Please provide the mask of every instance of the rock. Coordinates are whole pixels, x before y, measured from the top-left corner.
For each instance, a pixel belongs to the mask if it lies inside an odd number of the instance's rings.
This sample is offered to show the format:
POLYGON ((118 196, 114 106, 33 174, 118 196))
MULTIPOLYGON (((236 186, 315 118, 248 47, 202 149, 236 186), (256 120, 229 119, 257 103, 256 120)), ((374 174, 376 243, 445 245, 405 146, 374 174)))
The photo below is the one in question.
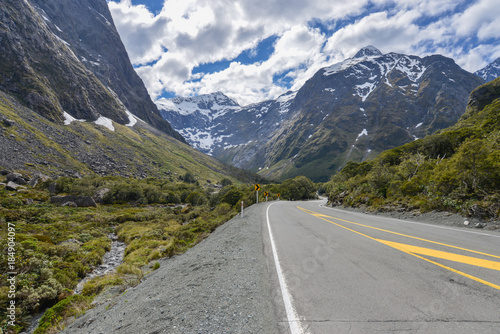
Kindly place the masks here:
POLYGON ((97 203, 103 203, 104 196, 111 190, 107 188, 103 188, 96 191, 92 197, 97 203))
POLYGON ((11 172, 7 170, 2 170, 1 172, 0 170, 0 175, 4 176, 10 174, 11 172))
POLYGON ((464 223, 465 226, 469 226, 470 222, 467 220, 465 220, 464 223))
POLYGON ((11 127, 16 125, 17 123, 15 121, 5 118, 2 117, 1 121, 5 127, 11 127))
POLYGON ((20 185, 11 181, 9 181, 6 185, 6 187, 5 185, 6 190, 14 191, 18 191, 17 190, 20 186, 20 185))
POLYGON ((51 203, 56 204, 61 206, 66 203, 69 202, 73 202, 79 207, 97 207, 96 203, 92 197, 88 196, 80 196, 68 195, 66 196, 52 196, 50 199, 51 203))
POLYGON ((19 185, 23 185, 27 183, 27 180, 19 173, 9 173, 7 176, 7 181, 11 181, 16 183, 19 185))

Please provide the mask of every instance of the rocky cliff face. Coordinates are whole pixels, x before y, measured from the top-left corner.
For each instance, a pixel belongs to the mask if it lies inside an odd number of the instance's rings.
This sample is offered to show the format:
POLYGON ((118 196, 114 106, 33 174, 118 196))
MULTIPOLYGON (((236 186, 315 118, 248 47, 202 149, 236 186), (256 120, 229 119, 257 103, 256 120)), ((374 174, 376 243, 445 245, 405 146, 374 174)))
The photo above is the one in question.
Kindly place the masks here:
MULTIPOLYGON (((395 53, 383 54, 377 49, 371 46, 360 50, 354 57, 320 70, 296 92, 291 92, 273 101, 267 101, 238 109, 233 109, 217 119, 217 124, 208 122, 205 128, 183 127, 186 123, 195 124, 196 114, 185 114, 183 123, 176 123, 175 128, 188 134, 202 131, 218 138, 204 148, 217 158, 243 168, 259 171, 263 175, 278 178, 286 178, 303 174, 319 181, 325 181, 348 161, 361 161, 374 157, 381 151, 398 146, 454 124, 464 112, 470 92, 476 87, 484 83, 482 79, 462 69, 451 59, 436 55, 423 58, 395 53)), ((170 107, 163 105, 162 116, 179 114, 180 105, 170 100, 170 107)), ((169 121, 177 116, 170 116, 169 121)))
POLYGON ((226 177, 254 180, 256 175, 226 165, 186 145, 183 139, 160 115, 130 63, 114 27, 105 0, 66 1, 58 0, 6 0, 0 2, 0 170, 19 170, 29 174, 41 173, 51 176, 117 175, 121 176, 175 178, 190 171, 201 183, 216 182, 226 177))
POLYGON ((179 140, 184 140, 160 116, 156 107, 151 100, 142 82, 134 70, 114 26, 105 0, 64 1, 60 0, 43 1, 39 0, 19 1, 7 0, 0 3, 0 62, 2 66, 0 70, 0 89, 14 95, 39 114, 55 122, 61 123, 68 119, 68 115, 74 118, 96 121, 103 117, 121 124, 129 124, 131 120, 131 113, 179 140))

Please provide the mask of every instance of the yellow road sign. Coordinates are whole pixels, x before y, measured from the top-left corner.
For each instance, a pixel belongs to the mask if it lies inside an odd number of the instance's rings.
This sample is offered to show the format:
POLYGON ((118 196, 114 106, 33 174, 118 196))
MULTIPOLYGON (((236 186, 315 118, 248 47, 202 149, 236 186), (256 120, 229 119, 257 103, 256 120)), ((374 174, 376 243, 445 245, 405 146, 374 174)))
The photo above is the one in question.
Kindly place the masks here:
POLYGON ((280 193, 277 193, 277 197, 279 198, 280 197, 280 193))
POLYGON ((264 194, 265 197, 268 197, 269 195, 268 191, 265 191, 264 194))
POLYGON ((255 191, 260 191, 261 189, 260 184, 255 184, 255 191))

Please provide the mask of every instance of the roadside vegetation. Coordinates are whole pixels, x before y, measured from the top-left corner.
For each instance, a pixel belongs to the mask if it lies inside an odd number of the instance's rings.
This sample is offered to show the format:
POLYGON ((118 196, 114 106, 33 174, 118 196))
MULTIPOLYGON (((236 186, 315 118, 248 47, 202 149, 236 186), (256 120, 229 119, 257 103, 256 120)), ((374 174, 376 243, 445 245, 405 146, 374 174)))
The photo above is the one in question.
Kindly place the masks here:
MULTIPOLYGON (((93 298, 114 285, 120 292, 139 283, 145 274, 160 267, 158 259, 182 253, 205 238, 220 225, 235 216, 240 210, 242 200, 247 207, 255 203, 254 184, 235 184, 229 179, 222 179, 217 183, 200 185, 198 180, 189 172, 174 179, 136 179, 112 176, 92 176, 81 178, 62 177, 16 191, 9 191, 0 186, 0 229, 1 267, 7 268, 7 226, 14 223, 16 232, 16 316, 17 326, 14 333, 19 333, 28 325, 32 314, 48 308, 35 333, 55 333, 63 329, 68 318, 76 317, 92 306, 93 298), (116 234, 119 240, 126 244, 123 262, 114 273, 87 280, 80 295, 73 294, 74 289, 83 278, 101 263, 104 255, 111 247, 110 233, 116 234), (50 197, 56 195, 92 196, 97 202, 96 207, 58 206, 50 202, 50 197)), ((306 177, 298 177, 280 184, 262 184, 259 201, 265 201, 264 190, 269 192, 269 200, 276 199, 279 192, 282 199, 306 199, 315 197, 316 186, 306 177)), ((0 307, 2 319, 1 327, 6 329, 6 310, 9 289, 4 269, 0 278, 0 307)), ((0 176, 0 183, 6 181, 4 176, 0 176)))
POLYGON ((403 210, 425 212, 434 210, 455 212, 470 217, 499 220, 500 214, 500 80, 498 79, 479 88, 474 92, 467 111, 455 126, 402 146, 384 152, 372 161, 360 163, 349 162, 326 186, 326 190, 329 195, 329 202, 333 205, 360 207, 376 211, 403 210))

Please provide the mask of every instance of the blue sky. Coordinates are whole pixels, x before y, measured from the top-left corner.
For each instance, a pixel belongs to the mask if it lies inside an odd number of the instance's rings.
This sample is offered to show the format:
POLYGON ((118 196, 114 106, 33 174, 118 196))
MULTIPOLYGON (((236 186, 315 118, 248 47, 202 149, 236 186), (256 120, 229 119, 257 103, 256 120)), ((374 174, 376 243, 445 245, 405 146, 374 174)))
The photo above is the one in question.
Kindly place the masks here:
POLYGON ((453 58, 462 68, 474 72, 500 56, 500 7, 497 0, 324 0, 165 0, 116 0, 108 2, 115 23, 133 64, 154 100, 164 97, 197 95, 221 91, 242 105, 277 97, 289 90, 297 90, 321 68, 351 57, 363 46, 373 45, 384 53, 397 52, 421 56, 440 54, 453 58))

